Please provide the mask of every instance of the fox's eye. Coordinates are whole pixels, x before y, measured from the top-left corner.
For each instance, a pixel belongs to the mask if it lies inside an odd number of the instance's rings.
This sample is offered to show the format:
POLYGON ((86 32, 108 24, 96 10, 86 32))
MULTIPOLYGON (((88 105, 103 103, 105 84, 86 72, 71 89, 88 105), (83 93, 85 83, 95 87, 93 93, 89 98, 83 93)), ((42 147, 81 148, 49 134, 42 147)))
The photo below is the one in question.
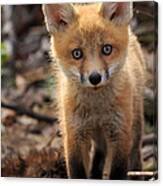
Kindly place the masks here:
POLYGON ((76 48, 72 51, 72 55, 74 59, 78 60, 82 58, 83 56, 83 52, 80 48, 76 48))
POLYGON ((112 45, 108 44, 106 44, 102 46, 101 50, 102 54, 106 55, 110 55, 112 51, 112 45))

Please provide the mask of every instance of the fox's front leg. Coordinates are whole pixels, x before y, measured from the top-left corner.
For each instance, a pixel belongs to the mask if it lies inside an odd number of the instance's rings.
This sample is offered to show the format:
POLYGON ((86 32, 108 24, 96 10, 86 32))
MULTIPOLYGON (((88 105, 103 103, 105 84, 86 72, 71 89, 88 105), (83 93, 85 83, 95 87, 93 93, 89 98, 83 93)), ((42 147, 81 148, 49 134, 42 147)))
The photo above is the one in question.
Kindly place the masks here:
POLYGON ((128 164, 129 160, 129 156, 131 149, 131 138, 129 134, 125 133, 124 134, 119 136, 119 140, 114 144, 115 147, 112 155, 112 163, 110 175, 110 179, 113 180, 126 180, 127 178, 128 164))
POLYGON ((107 147, 105 161, 103 172, 103 177, 101 178, 106 179, 110 179, 111 167, 112 167, 113 155, 113 145, 109 142, 107 142, 107 147))
POLYGON ((103 151, 98 147, 96 147, 95 150, 93 160, 92 162, 92 166, 90 178, 95 179, 102 179, 103 168, 104 166, 105 156, 105 152, 103 151))
POLYGON ((64 147, 66 163, 68 177, 70 178, 77 179, 86 178, 86 173, 85 171, 83 162, 82 157, 82 145, 80 141, 73 131, 73 128, 71 131, 67 131, 66 136, 64 136, 64 147))

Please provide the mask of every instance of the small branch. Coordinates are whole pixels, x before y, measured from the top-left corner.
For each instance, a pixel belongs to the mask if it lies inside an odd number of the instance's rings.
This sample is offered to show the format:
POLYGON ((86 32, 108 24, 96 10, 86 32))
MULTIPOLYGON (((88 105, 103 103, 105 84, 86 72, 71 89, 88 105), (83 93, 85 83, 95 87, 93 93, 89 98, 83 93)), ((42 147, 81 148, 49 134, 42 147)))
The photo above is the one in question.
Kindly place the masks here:
POLYGON ((147 16, 151 18, 153 18, 153 15, 150 13, 146 11, 138 9, 134 9, 134 13, 139 14, 141 14, 147 16))
POLYGON ((155 156, 155 153, 153 149, 151 150, 149 150, 143 154, 143 160, 146 161, 150 158, 155 156))
POLYGON ((9 104, 2 102, 1 103, 1 107, 8 109, 14 110, 18 115, 26 115, 33 118, 38 120, 40 121, 44 121, 51 124, 55 123, 57 120, 57 118, 50 117, 45 115, 39 114, 26 109, 23 107, 19 106, 15 104, 7 103, 9 104))
POLYGON ((154 133, 150 133, 150 134, 144 136, 143 141, 143 146, 149 145, 153 145, 151 144, 156 145, 157 143, 157 138, 155 134, 154 133))

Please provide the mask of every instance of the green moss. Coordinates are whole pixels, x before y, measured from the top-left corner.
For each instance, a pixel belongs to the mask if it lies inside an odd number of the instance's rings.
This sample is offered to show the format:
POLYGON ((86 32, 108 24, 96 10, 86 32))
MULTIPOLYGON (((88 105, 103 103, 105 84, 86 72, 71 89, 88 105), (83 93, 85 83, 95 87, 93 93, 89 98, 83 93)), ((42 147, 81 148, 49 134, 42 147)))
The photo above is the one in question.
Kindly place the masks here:
POLYGON ((145 126, 144 130, 145 134, 148 134, 154 132, 155 128, 154 125, 152 125, 148 123, 146 123, 145 126))
POLYGON ((8 60, 9 58, 9 56, 7 52, 6 46, 2 41, 0 45, 1 51, 1 65, 2 69, 3 67, 8 60))

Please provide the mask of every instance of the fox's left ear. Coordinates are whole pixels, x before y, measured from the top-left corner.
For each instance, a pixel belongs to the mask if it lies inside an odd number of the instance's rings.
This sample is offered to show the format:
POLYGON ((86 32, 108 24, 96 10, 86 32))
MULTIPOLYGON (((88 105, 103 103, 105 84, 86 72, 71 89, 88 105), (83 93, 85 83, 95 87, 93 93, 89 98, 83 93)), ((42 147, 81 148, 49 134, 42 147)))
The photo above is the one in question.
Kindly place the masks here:
POLYGON ((100 6, 100 14, 105 18, 111 21, 117 25, 125 25, 129 24, 130 21, 133 15, 132 4, 131 2, 115 2, 109 3, 109 2, 107 3, 102 3, 100 6))

